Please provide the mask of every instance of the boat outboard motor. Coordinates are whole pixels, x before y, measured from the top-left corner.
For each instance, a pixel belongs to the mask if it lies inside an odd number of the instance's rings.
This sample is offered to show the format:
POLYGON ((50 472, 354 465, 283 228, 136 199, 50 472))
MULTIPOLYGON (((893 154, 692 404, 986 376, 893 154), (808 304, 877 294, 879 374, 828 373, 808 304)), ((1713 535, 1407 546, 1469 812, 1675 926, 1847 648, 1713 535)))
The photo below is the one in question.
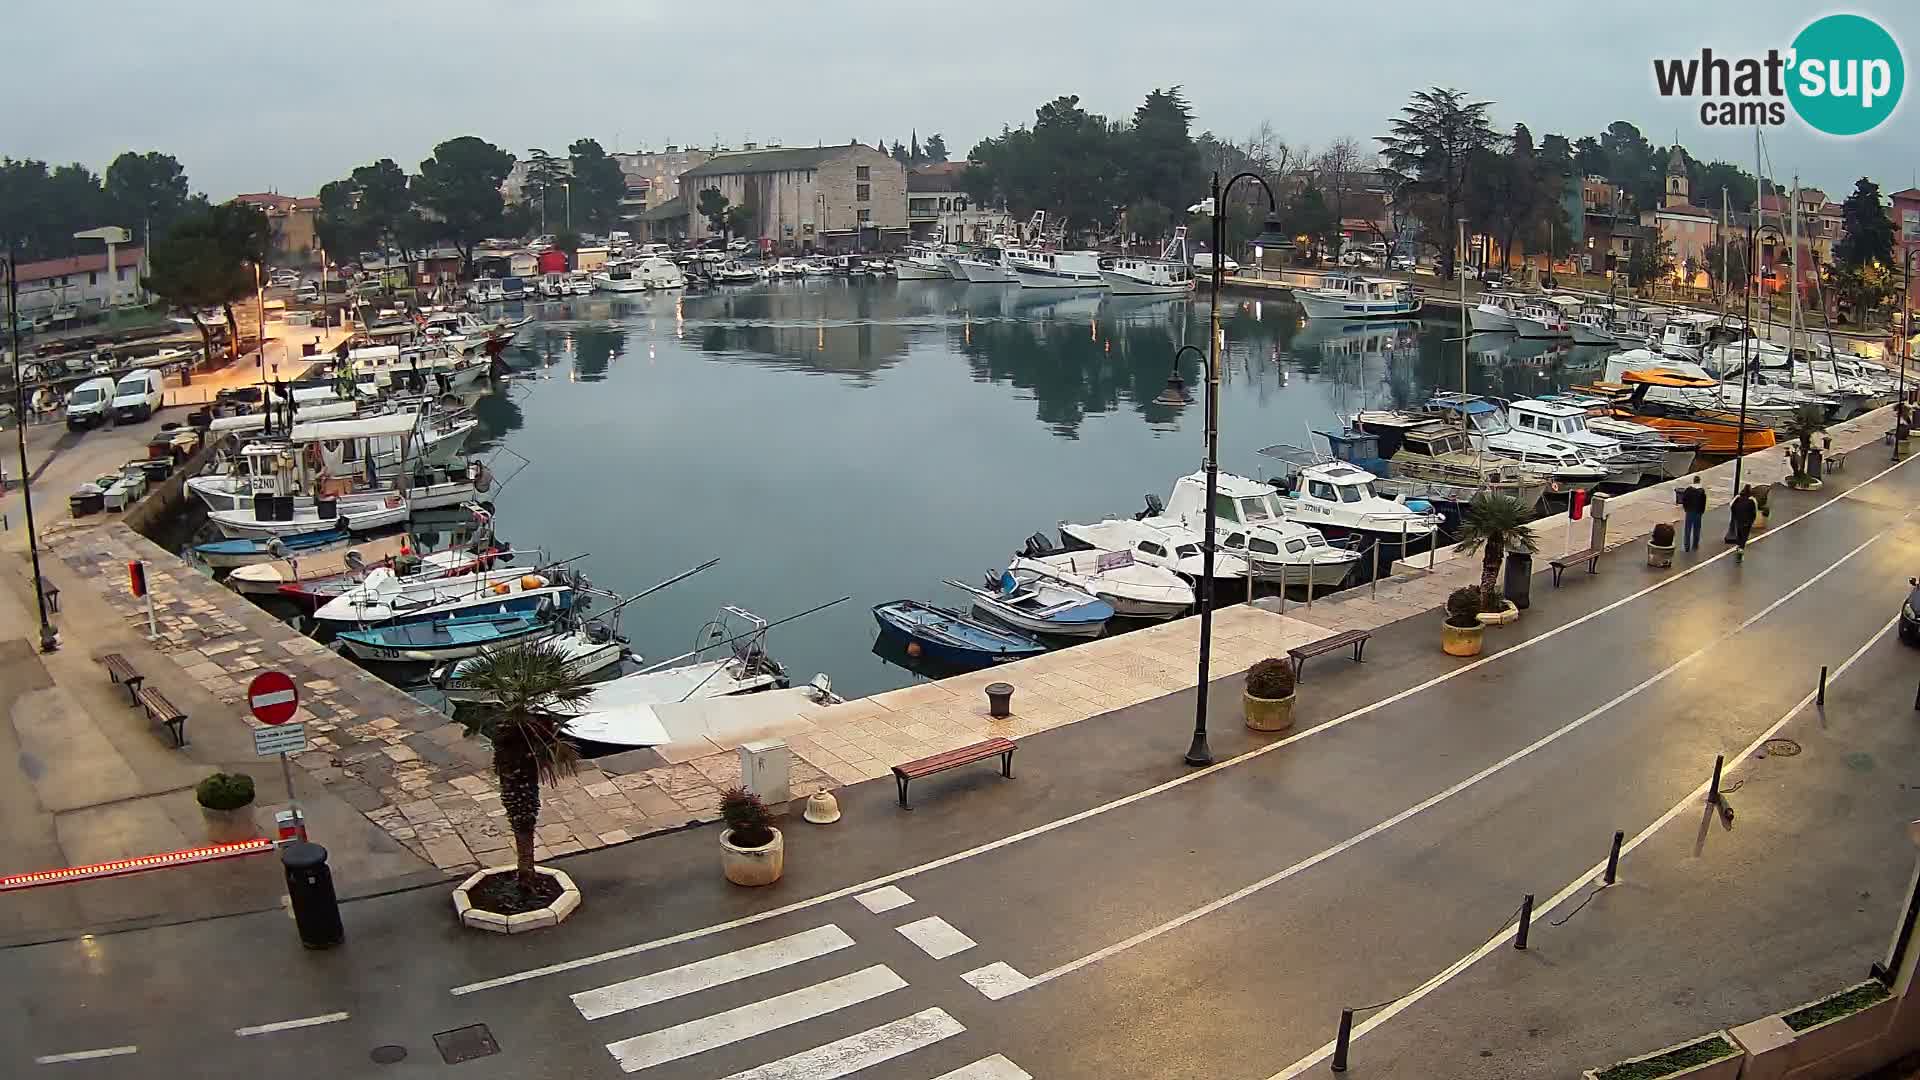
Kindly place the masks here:
POLYGON ((1036 559, 1056 552, 1046 536, 1038 532, 1028 537, 1021 552, 1024 557, 1036 559))
POLYGON ((1135 520, 1141 520, 1148 517, 1160 516, 1164 511, 1164 505, 1156 495, 1150 493, 1145 496, 1145 509, 1134 515, 1135 520))

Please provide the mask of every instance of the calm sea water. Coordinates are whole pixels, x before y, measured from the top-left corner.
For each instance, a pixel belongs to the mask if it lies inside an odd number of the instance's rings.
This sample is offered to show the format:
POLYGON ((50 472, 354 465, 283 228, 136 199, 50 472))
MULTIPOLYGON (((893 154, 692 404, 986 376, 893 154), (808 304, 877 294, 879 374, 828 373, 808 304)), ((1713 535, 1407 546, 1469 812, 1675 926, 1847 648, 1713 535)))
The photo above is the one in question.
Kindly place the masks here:
MULTIPOLYGON (((919 677, 874 653, 873 604, 906 596, 952 604, 961 598, 943 579, 979 580, 1036 532, 1055 533, 1058 522, 1130 514, 1202 463, 1203 409, 1156 406, 1180 344, 1206 347, 1207 300, 1126 298, 947 283, 810 279, 706 293, 587 297, 535 305, 510 358, 519 372, 508 394, 481 399, 475 453, 502 446, 532 462, 494 495, 500 533, 518 547, 543 546, 559 558, 581 553, 594 584, 627 595, 713 557, 720 565, 627 608, 621 625, 638 653, 661 659, 692 648, 701 625, 727 603, 776 619, 844 595, 851 600, 773 631, 769 647, 799 681, 822 671, 849 697, 901 686, 919 677)), ((1420 402, 1432 388, 1458 388, 1462 371, 1457 319, 1383 324, 1308 324, 1289 302, 1232 295, 1223 300, 1224 378, 1220 410, 1222 469, 1263 477, 1273 471, 1256 450, 1277 443, 1304 444, 1343 411, 1420 402)), ((1602 353, 1475 338, 1468 342, 1467 381, 1474 391, 1516 397, 1591 378, 1602 353)), ((1198 395, 1203 363, 1188 351, 1179 367, 1198 395)))

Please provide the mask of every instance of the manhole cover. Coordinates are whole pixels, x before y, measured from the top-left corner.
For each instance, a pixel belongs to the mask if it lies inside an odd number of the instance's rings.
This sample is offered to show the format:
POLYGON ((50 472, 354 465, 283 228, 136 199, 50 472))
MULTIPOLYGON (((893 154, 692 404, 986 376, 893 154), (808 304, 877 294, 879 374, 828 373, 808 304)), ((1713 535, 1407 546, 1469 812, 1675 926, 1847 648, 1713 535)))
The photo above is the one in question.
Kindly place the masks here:
POLYGON ((445 1063, 456 1064, 497 1053, 499 1048, 486 1024, 476 1024, 436 1034, 433 1039, 445 1063))
POLYGON ((1781 738, 1774 738, 1766 741, 1763 745, 1763 750, 1767 756, 1794 756, 1799 754, 1802 748, 1799 743, 1791 739, 1781 738))
POLYGON ((408 1052, 405 1047, 398 1045, 383 1045, 374 1048, 369 1055, 372 1062, 376 1064, 394 1064, 406 1059, 408 1052))

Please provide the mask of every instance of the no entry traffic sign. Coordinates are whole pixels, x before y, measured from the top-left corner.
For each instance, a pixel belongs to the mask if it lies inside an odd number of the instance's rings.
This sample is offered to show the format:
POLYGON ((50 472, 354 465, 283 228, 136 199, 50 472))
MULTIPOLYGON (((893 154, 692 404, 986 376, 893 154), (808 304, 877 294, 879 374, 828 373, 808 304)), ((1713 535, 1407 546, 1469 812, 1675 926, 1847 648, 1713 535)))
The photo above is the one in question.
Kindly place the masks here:
POLYGON ((252 714, 264 724, 275 725, 284 723, 292 718, 298 707, 298 694, 294 683, 288 675, 277 671, 269 671, 256 676, 249 684, 248 697, 252 714))

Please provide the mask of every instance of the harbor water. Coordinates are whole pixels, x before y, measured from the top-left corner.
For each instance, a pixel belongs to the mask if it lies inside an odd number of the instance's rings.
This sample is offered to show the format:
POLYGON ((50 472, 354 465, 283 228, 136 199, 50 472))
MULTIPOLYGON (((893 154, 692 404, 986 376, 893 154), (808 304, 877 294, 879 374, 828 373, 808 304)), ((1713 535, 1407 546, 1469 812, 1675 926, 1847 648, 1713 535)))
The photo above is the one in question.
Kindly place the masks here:
MULTIPOLYGON (((920 676, 876 654, 872 605, 906 596, 958 607, 965 598, 943 580, 980 581, 1038 531, 1056 539, 1058 523, 1130 515, 1203 462, 1203 362, 1188 350, 1178 368, 1196 402, 1183 408, 1156 404, 1183 343, 1204 351, 1211 305, 1203 298, 1128 298, 940 282, 803 279, 702 292, 601 295, 525 305, 532 316, 507 356, 516 373, 506 393, 481 399, 471 455, 504 446, 531 463, 493 495, 500 534, 519 548, 541 546, 558 558, 579 554, 595 586, 628 595, 713 557, 719 566, 628 607, 620 628, 649 663, 692 649, 701 626, 723 605, 741 605, 771 620, 847 595, 852 599, 772 632, 768 646, 798 682, 822 671, 848 697, 905 685, 920 676)), ((1459 322, 1311 323, 1285 300, 1228 295, 1222 301, 1221 468, 1266 479, 1278 464, 1255 451, 1280 442, 1302 446, 1346 411, 1421 403, 1431 391, 1461 384, 1459 322)), ((1465 375, 1473 392, 1519 397, 1597 378, 1606 351, 1507 338, 1469 340, 1465 375)))

